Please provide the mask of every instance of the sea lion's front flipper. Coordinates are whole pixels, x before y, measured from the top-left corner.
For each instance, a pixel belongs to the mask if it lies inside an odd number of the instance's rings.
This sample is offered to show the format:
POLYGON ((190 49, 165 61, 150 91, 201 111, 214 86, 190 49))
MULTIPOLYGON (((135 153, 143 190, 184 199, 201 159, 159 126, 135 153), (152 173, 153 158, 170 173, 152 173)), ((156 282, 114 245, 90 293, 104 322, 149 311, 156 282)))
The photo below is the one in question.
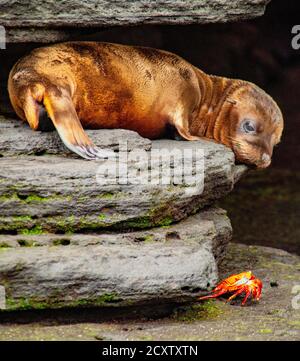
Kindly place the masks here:
POLYGON ((79 120, 73 103, 71 97, 67 94, 62 94, 58 95, 46 92, 45 91, 43 102, 47 112, 66 147, 77 154, 86 159, 90 159, 103 158, 108 156, 108 152, 98 149, 86 134, 79 120))
POLYGON ((186 140, 192 141, 193 140, 199 140, 202 138, 201 137, 190 134, 188 116, 182 109, 182 106, 178 106, 178 108, 175 108, 172 115, 172 119, 171 123, 176 129, 180 136, 186 140))
POLYGON ((187 140, 191 140, 189 141, 195 140, 197 140, 204 139, 198 136, 195 136, 190 134, 189 130, 185 129, 181 126, 175 125, 178 132, 180 136, 187 140))

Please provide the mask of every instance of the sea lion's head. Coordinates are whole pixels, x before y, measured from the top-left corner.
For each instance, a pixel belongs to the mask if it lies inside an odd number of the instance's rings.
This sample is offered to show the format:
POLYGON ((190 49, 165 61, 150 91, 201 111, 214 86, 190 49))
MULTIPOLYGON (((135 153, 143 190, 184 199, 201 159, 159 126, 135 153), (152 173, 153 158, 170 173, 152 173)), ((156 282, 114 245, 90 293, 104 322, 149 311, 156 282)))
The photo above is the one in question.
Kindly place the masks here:
POLYGON ((242 86, 227 100, 232 104, 230 114, 230 128, 229 135, 232 143, 231 145, 236 157, 236 160, 246 164, 253 165, 259 168, 265 168, 270 165, 274 146, 279 143, 283 129, 283 116, 276 102, 267 94, 261 89, 252 83, 244 82, 242 86))

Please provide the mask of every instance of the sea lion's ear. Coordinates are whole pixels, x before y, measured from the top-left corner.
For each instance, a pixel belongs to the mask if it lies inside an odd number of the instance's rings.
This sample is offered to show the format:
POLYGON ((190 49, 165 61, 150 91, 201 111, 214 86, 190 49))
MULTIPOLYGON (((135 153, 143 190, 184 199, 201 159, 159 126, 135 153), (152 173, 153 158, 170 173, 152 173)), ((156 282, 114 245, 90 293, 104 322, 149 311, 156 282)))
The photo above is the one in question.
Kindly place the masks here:
POLYGON ((90 139, 85 132, 79 120, 73 103, 71 97, 67 94, 63 94, 57 95, 46 91, 44 95, 44 99, 43 101, 48 114, 52 121, 59 135, 66 147, 80 156, 86 159, 90 159, 103 158, 108 156, 108 152, 99 150, 90 139))

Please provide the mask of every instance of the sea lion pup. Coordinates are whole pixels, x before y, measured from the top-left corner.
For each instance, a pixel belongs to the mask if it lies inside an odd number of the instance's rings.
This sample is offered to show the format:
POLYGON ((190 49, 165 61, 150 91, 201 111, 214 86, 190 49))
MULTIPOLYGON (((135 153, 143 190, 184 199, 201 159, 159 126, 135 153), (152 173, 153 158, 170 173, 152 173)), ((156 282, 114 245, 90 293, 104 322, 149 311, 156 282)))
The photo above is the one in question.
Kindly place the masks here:
POLYGON ((204 137, 226 145, 234 151, 237 161, 263 168, 270 164, 273 148, 280 140, 283 127, 283 120, 281 112, 275 101, 260 88, 249 82, 208 75, 175 54, 151 48, 94 42, 69 42, 36 49, 15 64, 9 75, 8 88, 12 105, 20 118, 27 121, 32 129, 42 129, 45 118, 45 109, 65 145, 83 158, 92 159, 103 156, 84 132, 83 128, 123 128, 137 131, 141 136, 153 139, 164 137, 167 127, 175 127, 181 136, 188 140, 196 140, 204 137))

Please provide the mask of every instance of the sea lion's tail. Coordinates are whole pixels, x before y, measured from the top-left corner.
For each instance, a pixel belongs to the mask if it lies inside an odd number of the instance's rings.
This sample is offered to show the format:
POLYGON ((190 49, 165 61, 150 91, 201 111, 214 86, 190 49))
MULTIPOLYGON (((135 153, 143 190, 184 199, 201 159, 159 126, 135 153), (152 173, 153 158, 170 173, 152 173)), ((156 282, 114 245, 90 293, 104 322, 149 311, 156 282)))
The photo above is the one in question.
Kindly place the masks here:
POLYGON ((67 148, 84 158, 89 159, 102 158, 108 155, 103 151, 98 149, 86 134, 77 115, 72 99, 68 92, 53 85, 46 85, 41 82, 30 82, 24 85, 24 78, 22 82, 12 80, 12 74, 10 74, 8 88, 11 102, 16 112, 22 119, 27 120, 31 128, 35 130, 43 130, 43 125, 45 125, 46 111, 53 124, 58 132, 60 137, 67 148))

